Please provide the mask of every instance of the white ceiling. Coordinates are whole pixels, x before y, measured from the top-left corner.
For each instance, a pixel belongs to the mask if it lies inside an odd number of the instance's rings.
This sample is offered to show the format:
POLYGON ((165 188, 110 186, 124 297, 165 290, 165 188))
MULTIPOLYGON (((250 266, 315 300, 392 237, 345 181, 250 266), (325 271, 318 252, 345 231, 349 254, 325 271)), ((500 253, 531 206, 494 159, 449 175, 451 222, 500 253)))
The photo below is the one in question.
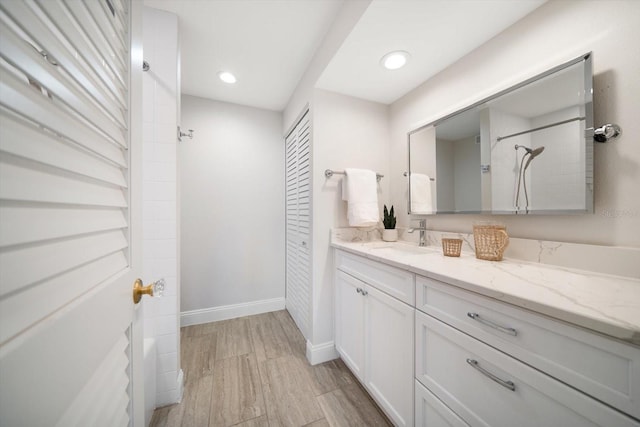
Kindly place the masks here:
MULTIPOLYGON (((344 0, 144 0, 144 5, 175 13, 179 18, 181 53, 182 93, 277 111, 283 110, 313 56, 340 10, 344 0), (216 75, 221 69, 233 72, 239 81, 233 85, 223 84, 216 75)), ((396 100, 541 5, 545 0, 373 0, 356 26, 344 42, 320 78, 318 87, 332 91, 387 104, 396 100), (380 57, 392 50, 406 50, 412 55, 409 64, 400 70, 388 71, 379 66, 380 57)))
POLYGON ((374 0, 325 70, 317 84, 321 88, 386 104, 390 104, 425 81, 484 43, 538 7, 547 0, 394 0, 374 0), (397 70, 386 70, 378 63, 384 55, 396 49, 410 52, 411 58, 405 67, 397 70))
POLYGON ((343 4, 343 0, 144 0, 145 6, 168 11, 178 15, 181 52, 181 92, 186 94, 277 111, 283 110, 308 65, 343 4), (219 80, 217 73, 222 70, 231 71, 239 81, 231 86, 219 80))

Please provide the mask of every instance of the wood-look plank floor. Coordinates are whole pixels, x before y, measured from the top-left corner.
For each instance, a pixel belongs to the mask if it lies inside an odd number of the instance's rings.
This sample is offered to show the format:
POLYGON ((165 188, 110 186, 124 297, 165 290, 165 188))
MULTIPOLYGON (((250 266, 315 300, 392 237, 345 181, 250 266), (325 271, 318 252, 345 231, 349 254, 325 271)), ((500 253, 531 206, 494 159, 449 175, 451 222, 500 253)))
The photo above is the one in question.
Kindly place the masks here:
POLYGON ((181 403, 156 409, 151 422, 151 427, 211 427, 216 426, 269 427, 384 426, 392 425, 340 359, 313 366, 305 358, 305 340, 288 313, 284 310, 276 312, 181 328, 181 358, 185 381, 184 395, 181 403))

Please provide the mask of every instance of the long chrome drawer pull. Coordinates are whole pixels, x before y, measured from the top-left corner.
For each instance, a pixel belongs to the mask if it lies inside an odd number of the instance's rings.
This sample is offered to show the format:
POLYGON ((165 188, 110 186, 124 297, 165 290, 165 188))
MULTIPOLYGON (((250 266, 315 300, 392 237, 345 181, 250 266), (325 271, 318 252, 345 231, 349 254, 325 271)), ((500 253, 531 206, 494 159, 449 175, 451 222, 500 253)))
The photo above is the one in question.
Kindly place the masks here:
POLYGON ((513 336, 517 336, 517 331, 513 328, 504 327, 483 318, 482 319, 478 313, 467 312, 467 316, 479 322, 498 330, 502 332, 513 336))
POLYGON ((471 359, 466 359, 466 362, 473 367, 489 378, 512 391, 515 391, 515 384, 511 381, 505 381, 496 376, 483 368, 479 366, 478 361, 471 359))

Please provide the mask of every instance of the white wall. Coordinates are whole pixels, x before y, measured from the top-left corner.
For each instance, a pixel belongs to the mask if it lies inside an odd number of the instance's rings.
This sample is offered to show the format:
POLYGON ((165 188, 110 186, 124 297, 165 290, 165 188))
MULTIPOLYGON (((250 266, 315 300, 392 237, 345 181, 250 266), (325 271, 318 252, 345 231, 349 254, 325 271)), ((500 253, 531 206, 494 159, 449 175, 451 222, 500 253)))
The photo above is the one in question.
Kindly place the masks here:
POLYGON ((163 298, 143 298, 144 318, 144 337, 156 339, 157 359, 156 405, 160 406, 176 402, 181 398, 181 385, 179 339, 179 320, 178 315, 180 282, 178 260, 176 142, 176 130, 180 87, 178 70, 179 56, 177 15, 145 7, 143 19, 143 40, 144 58, 151 65, 151 69, 143 74, 143 263, 143 278, 145 283, 164 278, 167 284, 163 298))
POLYGON ((481 158, 480 154, 480 145, 475 143, 475 136, 453 142, 454 169, 454 186, 455 210, 478 210, 481 205, 481 172, 479 167, 481 158))
POLYGON ((181 245, 181 310, 184 317, 197 312, 200 316, 192 324, 219 319, 220 311, 233 305, 243 305, 277 298, 284 308, 285 277, 284 160, 284 141, 282 133, 282 115, 276 112, 247 107, 185 95, 182 99, 182 127, 194 129, 194 137, 179 143, 178 154, 180 167, 181 245))
MULTIPOLYGON (((434 204, 434 211, 455 211, 455 167, 454 144, 452 141, 434 138, 436 142, 436 149, 431 152, 429 156, 435 160, 437 173, 427 174, 435 179, 432 189, 435 190, 437 203, 434 204)), ((414 133, 411 137, 411 152, 414 153, 414 146, 419 144, 414 144, 414 133)), ((411 168, 413 173, 413 158, 415 157, 412 153, 411 168)), ((435 128, 432 126, 432 133, 435 133, 435 128)))
POLYGON ((347 227, 346 202, 342 201, 341 176, 337 174, 327 180, 324 175, 324 169, 343 170, 348 167, 370 169, 384 175, 379 184, 378 197, 381 215, 383 204, 390 205, 389 188, 389 160, 390 152, 388 124, 388 106, 326 91, 315 89, 312 102, 313 142, 313 311, 311 345, 318 346, 333 342, 333 266, 332 251, 330 247, 330 229, 337 227, 347 227))
MULTIPOLYGON (((460 60, 393 104, 390 109, 392 150, 391 171, 391 192, 395 205, 406 203, 402 173, 406 168, 407 151, 406 132, 538 73, 589 51, 594 51, 594 111, 596 125, 611 122, 621 125, 624 133, 617 141, 595 146, 595 214, 580 216, 500 216, 512 236, 536 239, 640 247, 640 197, 636 197, 640 186, 640 151, 637 144, 640 133, 640 105, 637 100, 640 89, 640 46, 637 42, 640 38, 640 1, 582 1, 550 1, 481 47, 460 60)), ((476 216, 444 215, 429 218, 428 226, 435 229, 470 232, 476 216)), ((408 215, 399 216, 399 225, 408 224, 408 215)))

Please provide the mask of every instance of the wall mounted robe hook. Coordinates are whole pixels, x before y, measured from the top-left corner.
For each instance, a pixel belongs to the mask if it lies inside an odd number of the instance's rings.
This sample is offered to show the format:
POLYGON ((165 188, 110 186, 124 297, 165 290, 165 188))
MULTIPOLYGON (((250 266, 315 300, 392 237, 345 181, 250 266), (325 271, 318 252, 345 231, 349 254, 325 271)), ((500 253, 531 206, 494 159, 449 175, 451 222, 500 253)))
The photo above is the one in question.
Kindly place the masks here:
POLYGON ((187 133, 183 132, 179 126, 178 127, 178 138, 181 142, 183 137, 189 137, 187 138, 193 139, 193 134, 194 130, 189 128, 187 133))
POLYGON ((610 139, 614 139, 621 135, 622 131, 619 125, 615 124, 606 124, 594 130, 594 138, 593 136, 595 142, 604 143, 610 139))

